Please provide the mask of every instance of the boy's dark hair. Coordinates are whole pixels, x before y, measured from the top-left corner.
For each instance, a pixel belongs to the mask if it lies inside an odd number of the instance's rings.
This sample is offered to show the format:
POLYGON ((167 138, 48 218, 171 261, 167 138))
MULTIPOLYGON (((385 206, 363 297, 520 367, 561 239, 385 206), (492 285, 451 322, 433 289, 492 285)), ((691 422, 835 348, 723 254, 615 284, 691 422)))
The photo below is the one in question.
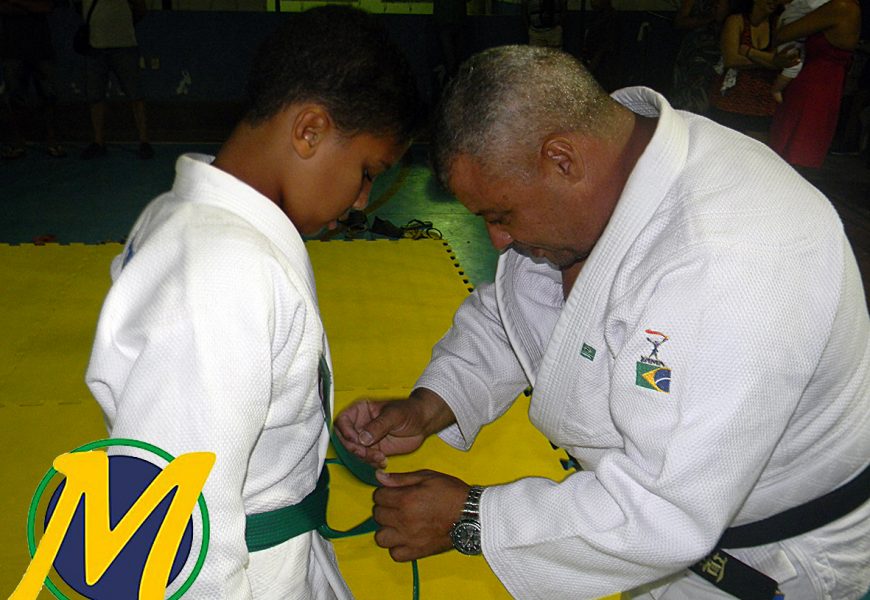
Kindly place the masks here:
POLYGON ((401 143, 407 142, 414 135, 420 116, 420 104, 414 76, 405 57, 387 37, 385 30, 373 16, 354 8, 331 5, 316 8, 289 16, 261 46, 256 54, 247 87, 249 106, 244 120, 254 125, 273 116, 290 104, 300 102, 315 102, 324 106, 341 132, 351 136, 363 132, 379 136, 392 135, 401 143))

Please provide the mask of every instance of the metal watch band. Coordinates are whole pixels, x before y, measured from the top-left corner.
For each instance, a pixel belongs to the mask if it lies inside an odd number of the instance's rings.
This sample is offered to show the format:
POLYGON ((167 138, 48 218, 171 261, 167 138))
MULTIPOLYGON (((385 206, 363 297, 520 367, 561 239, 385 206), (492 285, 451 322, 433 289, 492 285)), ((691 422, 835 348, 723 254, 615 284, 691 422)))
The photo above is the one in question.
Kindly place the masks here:
POLYGON ((481 486, 471 486, 471 487, 468 493, 460 519, 479 521, 480 501, 484 488, 481 486))
POLYGON ((480 555, 482 550, 481 545, 480 502, 482 493, 484 488, 480 486, 472 486, 468 493, 459 519, 451 528, 450 535, 454 548, 461 553, 467 555, 480 555))

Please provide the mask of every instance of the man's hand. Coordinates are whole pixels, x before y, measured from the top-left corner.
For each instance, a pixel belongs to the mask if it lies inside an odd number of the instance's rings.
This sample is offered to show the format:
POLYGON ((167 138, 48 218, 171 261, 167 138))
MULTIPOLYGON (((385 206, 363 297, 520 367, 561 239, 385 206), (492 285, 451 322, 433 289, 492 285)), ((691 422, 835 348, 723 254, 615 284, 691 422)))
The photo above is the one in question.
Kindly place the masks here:
POLYGON ((346 448, 365 461, 377 467, 384 468, 388 456, 413 452, 421 446, 425 438, 454 422, 453 414, 441 398, 429 390, 417 389, 406 399, 377 401, 366 399, 357 402, 342 411, 335 419, 335 430, 346 448))
POLYGON ((449 534, 452 526, 460 518, 470 486, 457 478, 434 471, 425 470, 407 473, 392 473, 378 472, 378 479, 384 485, 373 493, 374 504, 373 517, 380 526, 375 535, 375 541, 380 547, 387 548, 392 558, 398 562, 408 561, 440 553, 453 548, 449 534))

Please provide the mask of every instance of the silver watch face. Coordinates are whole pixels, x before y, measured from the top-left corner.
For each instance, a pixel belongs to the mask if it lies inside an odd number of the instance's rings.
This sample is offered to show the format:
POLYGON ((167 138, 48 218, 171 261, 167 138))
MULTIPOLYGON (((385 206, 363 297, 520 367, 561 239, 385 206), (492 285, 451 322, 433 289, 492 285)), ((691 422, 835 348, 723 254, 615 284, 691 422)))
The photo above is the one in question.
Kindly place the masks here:
POLYGON ((481 527, 479 523, 471 521, 463 520, 456 524, 451 532, 451 536, 454 547, 460 552, 467 555, 477 555, 481 553, 481 527))

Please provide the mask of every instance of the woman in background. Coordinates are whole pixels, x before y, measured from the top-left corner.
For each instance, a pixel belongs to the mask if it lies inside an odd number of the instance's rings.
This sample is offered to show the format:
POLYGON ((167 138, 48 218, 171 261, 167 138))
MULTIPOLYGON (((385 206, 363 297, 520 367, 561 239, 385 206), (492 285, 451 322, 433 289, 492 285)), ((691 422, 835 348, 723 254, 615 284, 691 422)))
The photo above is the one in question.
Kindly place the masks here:
POLYGON ((727 126, 760 137, 765 136, 776 108, 776 104, 771 94, 771 87, 778 71, 797 62, 797 53, 789 50, 777 52, 772 42, 774 16, 779 4, 776 0, 753 0, 751 4, 745 3, 740 11, 730 15, 725 20, 721 37, 722 71, 714 81, 710 92, 711 118, 727 126))
POLYGON ((859 42, 861 18, 858 0, 831 0, 798 20, 783 26, 776 34, 777 44, 806 38, 804 68, 785 90, 782 103, 777 110, 771 125, 769 142, 772 148, 793 166, 815 168, 821 167, 835 134, 845 76, 854 50, 859 42))

